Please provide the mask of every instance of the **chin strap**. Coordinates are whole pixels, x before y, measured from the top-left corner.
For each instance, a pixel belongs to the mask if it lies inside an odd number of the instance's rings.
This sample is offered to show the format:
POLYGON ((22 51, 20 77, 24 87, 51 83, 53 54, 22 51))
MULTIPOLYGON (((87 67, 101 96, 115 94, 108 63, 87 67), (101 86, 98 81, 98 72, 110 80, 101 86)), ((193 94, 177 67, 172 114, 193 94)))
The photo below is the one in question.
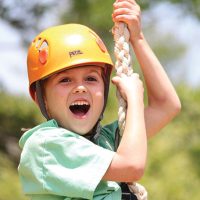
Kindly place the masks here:
POLYGON ((100 134, 101 130, 101 124, 100 123, 103 117, 102 114, 101 116, 91 131, 85 135, 83 135, 85 138, 95 143, 96 143, 97 140, 100 134))
POLYGON ((37 81, 36 84, 36 92, 38 104, 41 111, 44 117, 48 120, 50 120, 50 118, 47 112, 46 107, 44 101, 42 90, 42 86, 41 81, 37 81))

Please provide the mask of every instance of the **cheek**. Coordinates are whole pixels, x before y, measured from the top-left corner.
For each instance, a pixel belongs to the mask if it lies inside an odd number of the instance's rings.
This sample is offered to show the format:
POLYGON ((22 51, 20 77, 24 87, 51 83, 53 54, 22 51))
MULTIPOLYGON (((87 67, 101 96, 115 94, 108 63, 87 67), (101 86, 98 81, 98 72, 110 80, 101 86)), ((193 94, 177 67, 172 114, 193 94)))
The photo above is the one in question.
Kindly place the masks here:
POLYGON ((62 106, 65 98, 64 93, 63 91, 57 88, 51 88, 51 90, 48 90, 46 93, 46 98, 45 96, 46 102, 46 106, 48 111, 50 112, 54 112, 59 109, 60 106, 62 106))
POLYGON ((57 86, 50 88, 47 93, 47 99, 50 99, 52 101, 57 101, 65 98, 67 94, 67 90, 62 87, 58 86, 57 86))
POLYGON ((98 103, 97 107, 98 106, 97 108, 100 108, 98 109, 102 111, 104 104, 104 89, 101 87, 98 88, 96 88, 95 93, 95 101, 94 99, 95 102, 93 103, 98 103))

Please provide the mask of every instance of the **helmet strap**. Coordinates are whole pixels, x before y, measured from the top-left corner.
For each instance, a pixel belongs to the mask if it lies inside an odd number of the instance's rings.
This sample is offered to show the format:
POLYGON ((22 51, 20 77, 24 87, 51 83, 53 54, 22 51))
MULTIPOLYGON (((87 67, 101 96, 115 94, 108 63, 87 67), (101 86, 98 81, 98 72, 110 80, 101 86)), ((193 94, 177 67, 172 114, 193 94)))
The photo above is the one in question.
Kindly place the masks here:
POLYGON ((106 70, 102 77, 104 82, 104 88, 105 86, 104 91, 104 107, 102 113, 100 117, 101 119, 103 118, 103 114, 105 110, 108 98, 109 89, 110 83, 110 79, 111 69, 108 65, 106 68, 106 70))
POLYGON ((101 119, 99 119, 91 131, 85 135, 82 136, 89 140, 93 142, 97 142, 96 141, 98 138, 100 134, 101 128, 101 124, 100 123, 101 119))
POLYGON ((44 117, 48 120, 50 120, 50 118, 47 112, 46 107, 44 101, 42 90, 42 86, 41 81, 36 81, 36 94, 39 107, 44 117))

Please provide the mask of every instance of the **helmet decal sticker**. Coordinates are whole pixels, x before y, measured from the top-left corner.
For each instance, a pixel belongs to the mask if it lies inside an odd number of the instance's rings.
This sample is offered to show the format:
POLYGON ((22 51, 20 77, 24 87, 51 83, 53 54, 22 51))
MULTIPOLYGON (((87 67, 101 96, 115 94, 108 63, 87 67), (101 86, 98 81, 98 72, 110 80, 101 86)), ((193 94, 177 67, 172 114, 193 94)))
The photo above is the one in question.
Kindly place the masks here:
POLYGON ((42 49, 44 50, 39 51, 39 60, 41 64, 45 64, 47 62, 48 54, 48 50, 46 49, 42 49))
POLYGON ((47 61, 48 57, 48 45, 47 41, 43 41, 41 45, 38 50, 39 50, 39 59, 40 63, 44 65, 47 61))
POLYGON ((98 37, 96 41, 98 45, 102 51, 103 52, 105 53, 107 51, 105 46, 101 39, 99 38, 98 37))
POLYGON ((95 37, 96 41, 96 42, 103 53, 105 53, 107 51, 106 47, 103 42, 96 33, 90 30, 89 32, 95 37))

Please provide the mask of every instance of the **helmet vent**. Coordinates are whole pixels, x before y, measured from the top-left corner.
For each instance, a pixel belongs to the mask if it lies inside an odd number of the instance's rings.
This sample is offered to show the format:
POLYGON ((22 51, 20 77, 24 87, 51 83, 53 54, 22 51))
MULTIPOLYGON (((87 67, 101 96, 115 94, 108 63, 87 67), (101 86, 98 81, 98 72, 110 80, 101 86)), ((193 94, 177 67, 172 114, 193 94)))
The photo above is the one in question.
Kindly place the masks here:
MULTIPOLYGON (((41 42, 41 38, 38 38, 38 39, 35 44, 35 47, 38 48, 39 48, 39 46, 41 42)), ((35 40, 34 41, 35 43, 35 40)))
POLYGON ((48 48, 48 44, 47 41, 43 41, 39 49, 40 50, 47 49, 48 48))

